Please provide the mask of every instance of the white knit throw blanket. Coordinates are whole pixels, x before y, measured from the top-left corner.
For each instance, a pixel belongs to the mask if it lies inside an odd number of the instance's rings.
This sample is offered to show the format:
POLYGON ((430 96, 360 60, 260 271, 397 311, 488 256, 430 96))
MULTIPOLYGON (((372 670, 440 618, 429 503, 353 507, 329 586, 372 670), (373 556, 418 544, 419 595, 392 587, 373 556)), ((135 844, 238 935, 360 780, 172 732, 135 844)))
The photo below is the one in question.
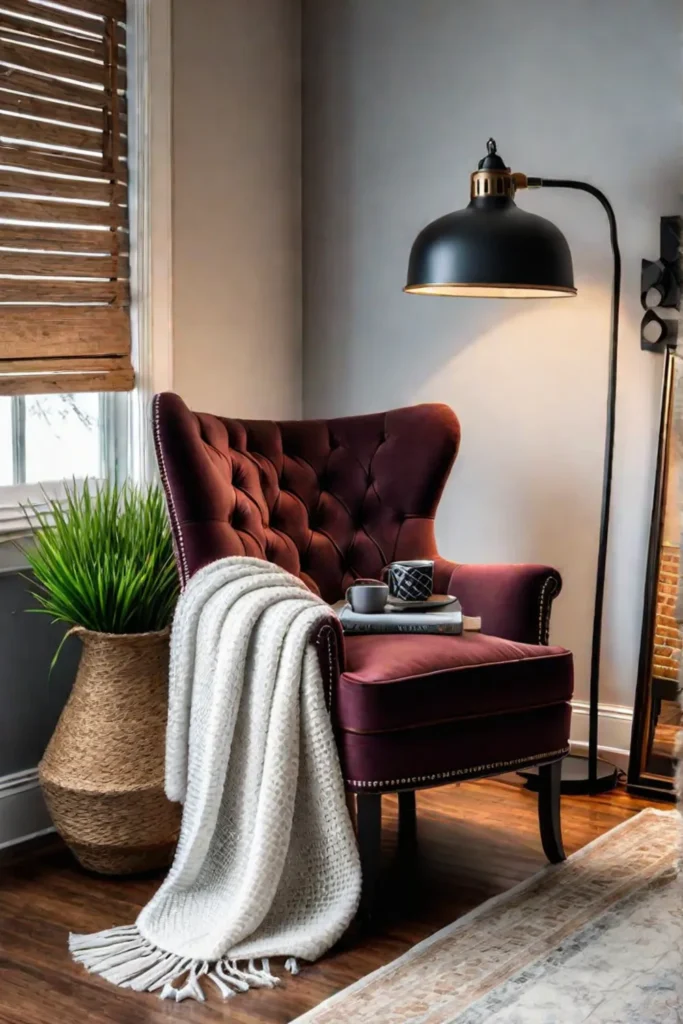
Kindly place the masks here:
POLYGON ((335 943, 353 919, 360 898, 361 870, 312 634, 331 613, 329 606, 307 589, 303 582, 276 566, 254 558, 235 557, 221 560, 197 572, 180 598, 172 630, 166 764, 167 797, 184 803, 181 831, 174 862, 165 881, 133 925, 86 936, 70 936, 72 957, 117 985, 141 991, 160 991, 161 998, 204 1000, 203 981, 211 980, 224 999, 252 987, 272 987, 279 981, 269 968, 269 957, 286 956, 286 968, 296 973, 296 957, 314 961, 335 943))

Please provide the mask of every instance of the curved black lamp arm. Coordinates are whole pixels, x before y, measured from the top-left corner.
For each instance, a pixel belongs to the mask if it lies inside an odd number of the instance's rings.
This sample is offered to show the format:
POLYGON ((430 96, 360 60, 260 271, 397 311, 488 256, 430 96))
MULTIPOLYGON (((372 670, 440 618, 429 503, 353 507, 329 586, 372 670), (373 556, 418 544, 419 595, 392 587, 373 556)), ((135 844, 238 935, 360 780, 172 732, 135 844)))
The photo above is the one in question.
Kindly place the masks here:
POLYGON ((589 789, 593 791, 597 778, 599 695, 600 665, 603 611, 613 469, 617 372, 619 311, 621 285, 621 257, 618 242, 616 218, 609 200, 599 189, 587 183, 566 179, 528 178, 529 187, 551 187, 572 189, 587 192, 599 201, 607 214, 613 258, 613 273, 607 407, 601 514, 591 654, 589 723, 589 789))

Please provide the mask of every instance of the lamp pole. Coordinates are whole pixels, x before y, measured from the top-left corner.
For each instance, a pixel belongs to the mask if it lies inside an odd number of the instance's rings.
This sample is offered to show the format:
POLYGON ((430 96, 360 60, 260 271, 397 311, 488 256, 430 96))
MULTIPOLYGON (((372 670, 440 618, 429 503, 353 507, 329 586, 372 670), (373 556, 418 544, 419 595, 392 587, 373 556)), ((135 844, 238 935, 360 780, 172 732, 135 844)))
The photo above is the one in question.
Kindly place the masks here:
POLYGON ((619 325, 619 309, 621 290, 621 259, 616 218, 612 205, 603 192, 589 183, 568 179, 549 179, 528 177, 528 187, 543 187, 572 189, 587 192, 599 201, 607 214, 613 261, 610 338, 608 364, 608 380, 601 508, 591 649, 589 699, 588 777, 586 789, 582 784, 584 780, 578 763, 583 759, 573 757, 568 759, 566 778, 563 771, 563 791, 596 793, 612 789, 617 784, 618 774, 616 767, 598 758, 599 706, 600 672, 607 556, 610 520, 615 434, 619 325))

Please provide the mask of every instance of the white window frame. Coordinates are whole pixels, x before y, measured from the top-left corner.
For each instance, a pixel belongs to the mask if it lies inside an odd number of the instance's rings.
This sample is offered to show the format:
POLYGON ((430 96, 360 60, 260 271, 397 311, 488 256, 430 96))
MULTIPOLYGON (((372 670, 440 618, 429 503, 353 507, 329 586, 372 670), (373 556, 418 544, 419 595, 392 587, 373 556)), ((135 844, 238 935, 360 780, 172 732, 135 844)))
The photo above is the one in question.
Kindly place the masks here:
MULTIPOLYGON (((129 177, 132 354, 137 386, 133 392, 100 395, 101 475, 121 480, 126 477, 142 484, 157 477, 151 428, 151 399, 156 392, 173 388, 172 279, 172 129, 171 0, 128 0, 129 152, 131 161, 129 177)), ((25 485, 22 471, 25 467, 24 397, 12 398, 12 445, 15 485, 0 488, 0 509, 17 508, 18 518, 0 515, 0 541, 16 537, 17 523, 22 521, 21 505, 34 496, 40 485, 25 485)), ((64 493, 62 483, 51 481, 48 490, 52 494, 64 493)))
POLYGON ((131 279, 132 353, 136 376, 136 388, 131 397, 128 436, 128 476, 139 483, 157 478, 151 424, 151 404, 154 393, 173 389, 172 250, 172 67, 171 0, 128 0, 130 52, 128 56, 129 92, 129 145, 137 156, 130 168, 129 191, 131 236, 131 279))
MULTIPOLYGON (((125 479, 128 474, 128 408, 131 399, 128 393, 112 393, 100 393, 98 419, 100 439, 100 455, 99 476, 119 480, 125 479)), ((12 396, 11 401, 13 484, 1 489, 6 496, 10 487, 22 487, 26 481, 26 396, 12 396)))

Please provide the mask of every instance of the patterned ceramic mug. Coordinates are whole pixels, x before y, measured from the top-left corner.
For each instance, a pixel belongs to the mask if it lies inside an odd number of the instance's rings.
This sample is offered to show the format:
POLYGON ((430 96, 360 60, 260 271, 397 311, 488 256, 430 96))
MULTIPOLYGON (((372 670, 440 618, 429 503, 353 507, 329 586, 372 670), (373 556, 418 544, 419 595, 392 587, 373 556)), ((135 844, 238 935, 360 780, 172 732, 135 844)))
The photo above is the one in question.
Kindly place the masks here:
POLYGON ((393 562, 385 569, 390 595, 406 601, 425 601, 433 594, 434 561, 430 560, 407 560, 393 562))

